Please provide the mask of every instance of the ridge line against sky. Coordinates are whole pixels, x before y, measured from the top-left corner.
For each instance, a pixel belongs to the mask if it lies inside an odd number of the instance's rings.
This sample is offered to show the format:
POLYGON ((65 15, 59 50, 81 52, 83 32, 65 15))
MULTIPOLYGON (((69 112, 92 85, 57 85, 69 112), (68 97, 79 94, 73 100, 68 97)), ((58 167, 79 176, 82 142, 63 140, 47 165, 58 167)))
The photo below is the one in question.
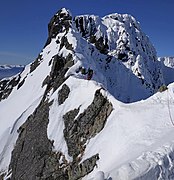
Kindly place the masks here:
POLYGON ((78 0, 60 0, 56 1, 52 0, 42 2, 44 1, 38 0, 37 1, 31 0, 22 1, 24 0, 20 0, 16 1, 2 1, 0 8, 0 21, 1 25, 0 34, 0 64, 27 64, 31 62, 35 59, 42 49, 46 41, 48 32, 47 31, 47 25, 52 17, 60 8, 64 7, 70 10, 73 16, 85 14, 91 14, 98 15, 102 17, 108 14, 116 13, 127 14, 134 16, 136 20, 140 22, 141 29, 148 37, 149 35, 150 40, 154 45, 157 51, 157 56, 174 56, 174 50, 173 46, 174 38, 174 22, 173 24, 174 16, 173 10, 174 8, 174 0, 167 0, 163 1, 155 0, 148 0, 144 1, 136 0, 88 0, 84 1, 78 0))

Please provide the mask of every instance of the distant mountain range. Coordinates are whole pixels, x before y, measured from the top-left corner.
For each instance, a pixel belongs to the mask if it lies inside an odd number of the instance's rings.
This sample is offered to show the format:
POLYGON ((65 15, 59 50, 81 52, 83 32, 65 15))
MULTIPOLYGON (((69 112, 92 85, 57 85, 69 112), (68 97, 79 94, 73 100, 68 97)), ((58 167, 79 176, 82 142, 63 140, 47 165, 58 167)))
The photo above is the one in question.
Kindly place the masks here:
MULTIPOLYGON (((94 15, 84 15, 73 17, 68 9, 62 8, 51 19, 48 26, 48 38, 44 47, 34 62, 25 66, 25 69, 18 74, 0 81, 0 179, 23 180, 31 179, 46 180, 141 180, 170 180, 174 179, 174 58, 157 58, 156 50, 145 33, 141 30, 140 25, 135 18, 127 14, 110 14, 102 18, 94 15)), ((1 69, 9 70, 3 67, 1 69)))
POLYGON ((10 77, 21 72, 24 68, 24 66, 20 65, 0 65, 0 79, 2 79, 6 77, 10 77))

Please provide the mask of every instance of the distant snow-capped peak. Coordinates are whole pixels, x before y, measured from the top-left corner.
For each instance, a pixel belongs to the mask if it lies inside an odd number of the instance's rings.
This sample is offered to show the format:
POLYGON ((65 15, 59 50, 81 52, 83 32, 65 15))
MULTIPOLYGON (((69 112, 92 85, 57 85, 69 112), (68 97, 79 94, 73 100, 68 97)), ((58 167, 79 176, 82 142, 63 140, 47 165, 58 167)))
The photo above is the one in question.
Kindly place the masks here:
POLYGON ((0 79, 5 78, 7 78, 11 76, 16 75, 16 74, 21 72, 24 68, 24 66, 22 65, 0 65, 0 79))
POLYGON ((11 65, 5 64, 7 65, 0 65, 0 69, 6 69, 19 68, 23 68, 25 66, 23 65, 11 65))

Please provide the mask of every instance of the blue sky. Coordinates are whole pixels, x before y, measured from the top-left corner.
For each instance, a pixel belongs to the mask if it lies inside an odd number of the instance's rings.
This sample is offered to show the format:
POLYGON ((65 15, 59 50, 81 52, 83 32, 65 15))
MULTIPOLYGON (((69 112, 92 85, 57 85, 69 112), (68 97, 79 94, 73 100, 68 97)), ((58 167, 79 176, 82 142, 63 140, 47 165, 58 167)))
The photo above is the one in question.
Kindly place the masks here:
POLYGON ((117 13, 124 13, 133 15, 140 23, 143 31, 149 36, 151 41, 156 48, 158 56, 174 56, 174 0, 85 0, 87 1, 81 0, 33 0, 6 0, 1 2, 0 9, 0 64, 25 64, 29 63, 35 59, 41 50, 45 43, 47 38, 47 25, 52 16, 62 7, 68 8, 74 16, 82 14, 93 14, 101 16, 116 12, 117 13))

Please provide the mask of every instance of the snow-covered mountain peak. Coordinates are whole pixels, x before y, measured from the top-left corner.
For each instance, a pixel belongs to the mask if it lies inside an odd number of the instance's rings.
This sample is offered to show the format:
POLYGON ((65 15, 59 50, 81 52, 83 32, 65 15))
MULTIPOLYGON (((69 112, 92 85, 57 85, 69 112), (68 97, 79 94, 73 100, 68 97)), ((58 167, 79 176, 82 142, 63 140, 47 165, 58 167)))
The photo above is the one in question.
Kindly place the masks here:
MULTIPOLYGON (((74 180, 83 179, 113 179, 124 175, 119 173, 126 167, 126 177, 137 178, 147 171, 146 167, 155 167, 159 164, 152 166, 146 158, 147 166, 143 166, 138 159, 143 153, 155 148, 159 145, 159 141, 172 131, 172 118, 165 120, 173 105, 173 84, 165 92, 154 94, 164 82, 161 61, 157 61, 156 52, 148 37, 143 33, 138 22, 130 15, 111 14, 102 18, 92 15, 84 15, 73 17, 69 11, 63 8, 53 16, 48 25, 48 39, 43 49, 39 54, 35 61, 25 67, 24 71, 13 77, 0 81, 0 114, 2 118, 0 122, 0 177, 15 179, 51 179, 74 180), (132 170, 127 163, 132 163, 135 158, 142 172, 132 170), (128 152, 131 147, 131 153, 128 152)), ((160 169, 160 172, 166 169, 160 169)))
POLYGON ((156 51, 149 39, 142 31, 139 24, 135 19, 135 18, 129 15, 125 14, 119 14, 115 13, 115 14, 108 15, 102 18, 97 16, 91 15, 78 16, 74 18, 77 31, 79 31, 84 39, 95 47, 102 54, 108 56, 104 59, 110 59, 111 61, 115 61, 111 59, 116 59, 120 61, 132 73, 141 80, 148 90, 149 89, 150 94, 155 92, 163 83, 163 79, 162 74, 160 70, 160 65, 157 60, 156 51))
POLYGON ((65 16, 63 15, 67 16, 71 16, 71 14, 69 10, 65 8, 61 8, 55 15, 61 16, 65 16))
POLYGON ((124 14, 112 13, 114 14, 110 14, 103 17, 103 19, 105 19, 112 18, 112 19, 121 23, 125 23, 130 25, 129 26, 135 25, 134 26, 138 29, 140 29, 140 25, 138 21, 136 21, 136 19, 132 16, 128 14, 124 14))
POLYGON ((43 83, 45 85, 52 84, 55 74, 57 78, 57 71, 61 69, 61 82, 70 76, 73 76, 77 78, 86 78, 87 75, 83 75, 79 72, 79 68, 82 67, 87 71, 89 68, 93 70, 93 75, 92 79, 98 83, 99 83, 117 99, 124 102, 133 102, 141 99, 145 99, 157 91, 160 86, 164 84, 159 61, 157 61, 156 52, 148 37, 142 32, 137 21, 132 16, 125 14, 122 15, 117 13, 108 15, 102 18, 92 15, 81 15, 73 18, 70 12, 64 8, 62 8, 53 16, 48 25, 48 38, 43 51, 39 54, 37 59, 30 65, 30 73, 32 73, 45 61, 51 72, 45 76, 47 77, 43 83), (132 86, 129 85, 131 81, 132 86))

